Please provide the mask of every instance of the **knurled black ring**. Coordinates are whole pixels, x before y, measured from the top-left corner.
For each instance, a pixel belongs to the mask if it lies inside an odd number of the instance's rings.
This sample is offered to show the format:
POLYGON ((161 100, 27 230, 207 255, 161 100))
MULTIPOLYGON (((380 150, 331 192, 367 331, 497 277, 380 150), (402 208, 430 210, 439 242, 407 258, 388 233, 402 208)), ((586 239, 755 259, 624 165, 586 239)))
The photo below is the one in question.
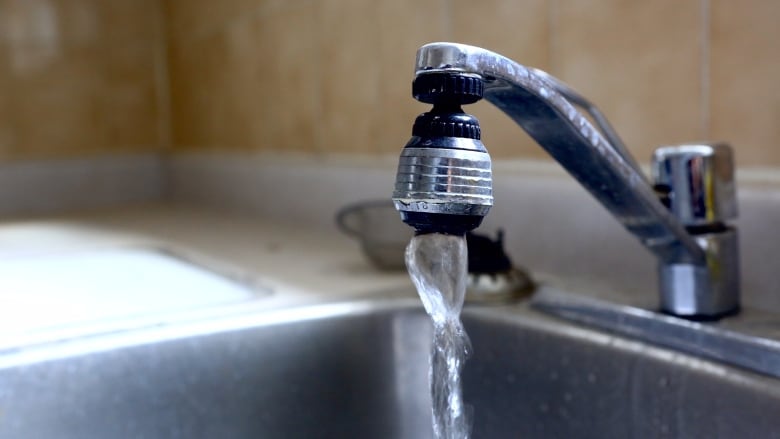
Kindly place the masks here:
POLYGON ((481 137, 481 129, 478 121, 474 116, 464 113, 443 113, 430 112, 419 115, 415 121, 412 132, 413 136, 426 137, 455 137, 475 139, 479 140, 481 137))
POLYGON ((413 96, 418 100, 422 102, 432 104, 449 103, 462 105, 474 103, 480 100, 483 96, 484 86, 481 78, 455 73, 437 73, 424 73, 417 76, 413 82, 413 96))

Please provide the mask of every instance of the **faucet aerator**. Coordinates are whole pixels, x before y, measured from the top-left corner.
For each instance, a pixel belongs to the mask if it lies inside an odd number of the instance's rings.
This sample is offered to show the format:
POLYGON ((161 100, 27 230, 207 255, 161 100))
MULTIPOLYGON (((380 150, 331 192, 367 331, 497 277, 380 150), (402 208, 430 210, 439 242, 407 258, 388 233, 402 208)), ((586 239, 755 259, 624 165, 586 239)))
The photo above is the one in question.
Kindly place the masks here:
POLYGON ((418 75, 413 84, 413 94, 420 101, 433 104, 432 110, 418 116, 413 126, 412 137, 401 153, 396 178, 393 200, 402 220, 420 233, 443 233, 461 235, 478 227, 493 204, 491 159, 481 140, 481 132, 478 120, 461 109, 461 105, 475 102, 482 98, 483 86, 482 79, 474 76, 456 73, 432 73, 418 75))

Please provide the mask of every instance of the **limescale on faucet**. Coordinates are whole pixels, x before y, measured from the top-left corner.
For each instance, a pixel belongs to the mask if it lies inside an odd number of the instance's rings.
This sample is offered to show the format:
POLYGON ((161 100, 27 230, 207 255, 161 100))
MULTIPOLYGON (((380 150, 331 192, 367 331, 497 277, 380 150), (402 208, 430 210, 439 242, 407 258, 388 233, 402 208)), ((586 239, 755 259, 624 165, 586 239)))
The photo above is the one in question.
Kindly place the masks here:
POLYGON ((460 374, 471 346, 460 319, 460 313, 464 302, 468 272, 467 249, 465 236, 431 233, 414 236, 406 250, 407 268, 426 310, 433 322, 433 336, 429 374, 432 404, 434 436, 438 439, 465 439, 469 437, 470 429, 471 407, 464 405, 460 374))

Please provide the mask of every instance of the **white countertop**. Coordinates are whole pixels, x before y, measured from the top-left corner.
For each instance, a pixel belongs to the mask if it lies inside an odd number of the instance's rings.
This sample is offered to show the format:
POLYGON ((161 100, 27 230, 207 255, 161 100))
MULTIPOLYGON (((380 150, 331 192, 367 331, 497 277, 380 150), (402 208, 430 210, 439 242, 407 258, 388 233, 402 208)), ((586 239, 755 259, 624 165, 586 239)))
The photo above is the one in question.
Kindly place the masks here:
POLYGON ((212 208, 160 205, 147 205, 102 210, 36 219, 11 220, 0 223, 0 257, 36 252, 52 252, 110 246, 155 246, 200 259, 210 260, 219 265, 253 274, 270 285, 285 285, 299 293, 350 295, 412 286, 405 272, 384 272, 373 268, 361 253, 358 243, 341 234, 326 232, 290 223, 283 224, 233 212, 219 212, 212 208))
POLYGON ((110 320, 112 325, 122 325, 122 320, 147 313, 158 313, 176 308, 175 302, 180 301, 182 310, 211 305, 223 305, 232 300, 234 308, 247 305, 247 298, 227 285, 218 285, 227 296, 213 297, 218 293, 190 294, 194 285, 217 283, 201 274, 223 273, 226 279, 247 286, 253 307, 260 303, 272 307, 306 300, 314 296, 343 297, 381 295, 401 291, 414 292, 406 272, 383 272, 373 268, 363 256, 357 243, 345 236, 296 225, 269 221, 253 216, 185 206, 147 205, 61 215, 54 217, 8 220, 0 223, 0 258, 6 270, 19 268, 0 280, 1 298, 4 312, 19 321, 15 331, 4 328, 5 336, 0 341, 0 348, 21 344, 29 332, 73 323, 77 317, 85 321, 110 320), (130 280, 114 267, 102 265, 101 273, 83 275, 103 279, 84 283, 106 289, 99 296, 101 305, 86 302, 98 302, 94 295, 76 291, 79 284, 59 268, 52 268, 55 261, 93 260, 101 255, 109 256, 123 249, 130 250, 118 255, 123 266, 128 267, 139 251, 150 252, 152 259, 136 264, 135 269, 151 263, 159 267, 168 264, 174 270, 208 268, 211 272, 196 273, 190 282, 169 283, 173 289, 161 292, 140 291, 134 295, 128 292, 130 280), (45 285, 50 280, 54 286, 47 297, 25 295, 22 286, 45 285), (34 313, 38 316, 57 316, 46 319, 25 318, 24 313, 34 313), (39 277, 25 282, 25 276, 34 276, 39 262, 39 277), (112 275, 122 283, 110 288, 112 275), (166 252, 174 256, 165 262, 166 252))

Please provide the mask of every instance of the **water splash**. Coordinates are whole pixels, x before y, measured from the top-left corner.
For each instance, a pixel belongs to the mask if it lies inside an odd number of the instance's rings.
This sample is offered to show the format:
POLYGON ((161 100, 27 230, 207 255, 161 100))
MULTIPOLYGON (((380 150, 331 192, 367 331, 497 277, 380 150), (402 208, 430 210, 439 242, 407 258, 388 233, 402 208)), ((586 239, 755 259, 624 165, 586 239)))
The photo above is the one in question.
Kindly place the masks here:
POLYGON ((409 273, 417 289, 426 311, 432 319, 434 328, 429 375, 432 400, 433 426, 435 437, 439 439, 468 439, 470 431, 471 407, 465 405, 463 399, 460 372, 471 349, 470 342, 460 320, 460 314, 464 301, 468 274, 467 247, 465 237, 440 234, 426 234, 413 237, 406 251, 406 262, 409 273))

